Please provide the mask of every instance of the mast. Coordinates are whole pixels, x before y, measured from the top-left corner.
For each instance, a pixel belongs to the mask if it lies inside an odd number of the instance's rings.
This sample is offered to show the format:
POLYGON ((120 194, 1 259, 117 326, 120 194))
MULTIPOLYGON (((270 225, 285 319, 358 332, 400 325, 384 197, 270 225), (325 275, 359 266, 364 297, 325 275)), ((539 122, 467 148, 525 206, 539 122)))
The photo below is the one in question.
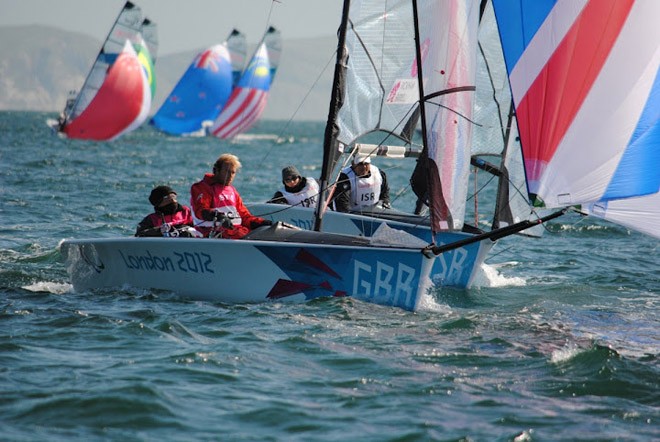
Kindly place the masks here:
POLYGON ((321 183, 321 191, 320 200, 315 210, 314 231, 320 231, 322 226, 322 216, 328 204, 331 194, 328 189, 330 176, 337 159, 337 151, 336 147, 338 143, 337 136, 338 130, 336 122, 338 114, 343 102, 346 52, 345 44, 350 6, 350 0, 345 0, 344 2, 341 21, 338 38, 337 54, 328 117, 325 130, 323 149, 323 162, 320 179, 321 183))

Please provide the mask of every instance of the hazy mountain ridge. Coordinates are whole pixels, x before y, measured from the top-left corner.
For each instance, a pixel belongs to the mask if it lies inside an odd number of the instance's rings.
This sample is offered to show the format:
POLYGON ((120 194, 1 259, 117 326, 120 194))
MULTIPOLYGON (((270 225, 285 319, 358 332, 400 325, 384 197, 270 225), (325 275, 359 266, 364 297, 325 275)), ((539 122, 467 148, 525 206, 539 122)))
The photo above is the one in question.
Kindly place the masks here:
MULTIPOLYGON (((63 108, 70 90, 80 88, 101 46, 102 42, 83 34, 71 32, 48 26, 31 25, 25 26, 0 27, 0 110, 23 110, 60 112, 63 108)), ((335 37, 326 38, 284 40, 280 64, 264 116, 265 119, 326 120, 334 63, 335 37)), ((192 51, 158 56, 156 64, 157 91, 151 114, 155 113, 199 50, 204 48, 192 51)), ((219 43, 225 38, 221 37, 216 42, 209 42, 208 46, 219 43)), ((254 45, 250 45, 249 54, 253 49, 254 45)))

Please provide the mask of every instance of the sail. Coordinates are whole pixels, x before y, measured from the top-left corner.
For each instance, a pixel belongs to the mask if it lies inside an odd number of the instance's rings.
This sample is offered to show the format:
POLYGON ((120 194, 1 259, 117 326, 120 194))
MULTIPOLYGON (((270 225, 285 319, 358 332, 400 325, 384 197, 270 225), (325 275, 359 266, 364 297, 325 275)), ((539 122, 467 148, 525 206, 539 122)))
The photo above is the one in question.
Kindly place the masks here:
POLYGON ((336 123, 338 131, 337 140, 345 146, 351 145, 360 137, 371 132, 378 131, 395 134, 403 131, 407 118, 413 113, 418 101, 418 90, 415 63, 415 50, 411 2, 402 0, 387 2, 374 0, 350 2, 350 25, 346 32, 346 46, 347 59, 342 62, 346 67, 342 83, 343 88, 341 108, 339 109, 336 123))
POLYGON ((432 230, 438 231, 463 229, 470 167, 473 122, 472 118, 476 77, 479 6, 478 1, 445 1, 441 2, 420 2, 418 18, 422 73, 424 79, 423 124, 428 161, 429 187, 429 202, 432 230))
POLYGON ((529 191, 539 205, 551 207, 600 202, 657 193, 660 188, 660 82, 658 74, 660 62, 660 29, 657 25, 657 18, 660 14, 660 2, 624 0, 534 2, 493 0, 517 115, 529 191))
POLYGON ((75 101, 71 110, 65 117, 65 124, 78 117, 86 108, 92 100, 103 83, 107 74, 109 68, 117 58, 119 54, 123 49, 126 41, 134 38, 137 33, 139 33, 142 22, 142 16, 141 9, 130 2, 126 2, 109 33, 75 101))
POLYGON ((212 135, 222 139, 230 139, 247 130, 255 124, 261 116, 266 106, 268 97, 274 74, 279 63, 279 58, 281 50, 281 33, 271 26, 266 32, 256 51, 224 107, 209 130, 212 135), (271 54, 274 58, 275 65, 271 65, 270 59, 271 54))
MULTIPOLYGON (((474 2, 420 2, 418 4, 422 63, 425 86, 428 161, 424 181, 432 180, 432 203, 435 222, 435 231, 461 229, 463 225, 470 163, 471 123, 476 67, 476 46, 478 25, 478 5, 474 2)), ((343 80, 343 101, 337 117, 337 148, 354 143, 358 138, 374 131, 381 131, 397 137, 408 132, 409 121, 414 121, 419 97, 418 77, 412 7, 409 1, 386 2, 371 0, 352 3, 350 9, 351 24, 346 37, 347 66, 343 80)))
POLYGON ((151 103, 151 92, 149 82, 144 69, 132 44, 127 40, 122 51, 111 66, 104 81, 91 101, 81 114, 64 126, 63 131, 69 138, 100 140, 112 140, 140 126, 147 118, 151 103))
POLYGON ((243 70, 244 69, 247 56, 247 43, 245 35, 236 29, 233 29, 226 41, 226 46, 229 52, 232 72, 232 89, 237 85, 243 70))
POLYGON ((405 0, 386 2, 375 0, 351 1, 349 12, 349 23, 345 38, 343 58, 339 60, 335 78, 337 119, 326 127, 326 136, 332 139, 324 144, 324 163, 321 180, 330 178, 343 151, 361 137, 376 131, 385 133, 382 143, 404 137, 416 121, 420 94, 419 75, 423 77, 425 91, 423 117, 427 130, 424 153, 418 164, 431 165, 423 168, 421 181, 433 187, 431 200, 435 231, 462 229, 470 166, 471 122, 476 71, 476 53, 479 9, 476 1, 417 1, 420 47, 416 49, 413 4, 405 0))
POLYGON ((218 115, 228 100, 233 88, 232 70, 241 64, 241 41, 245 44, 245 37, 235 29, 224 43, 212 46, 197 54, 176 85, 153 117, 151 123, 161 131, 174 135, 186 135, 198 133, 207 121, 213 121, 218 115))
MULTIPOLYGON (((486 2, 479 25, 479 51, 477 61, 476 99, 474 115, 475 126, 472 148, 472 164, 478 168, 496 176, 498 188, 492 223, 494 229, 513 224, 526 219, 537 219, 537 215, 530 205, 527 193, 527 188, 517 125, 508 79, 493 9, 491 2, 486 2)), ((521 233, 528 236, 541 236, 545 228, 540 225, 526 230, 521 233)))
POLYGON ((150 86, 152 101, 154 100, 156 92, 156 84, 155 65, 157 57, 158 47, 157 24, 146 17, 142 23, 140 33, 141 37, 142 37, 136 46, 136 50, 147 75, 150 86), (146 50, 142 49, 144 46, 146 50))
POLYGON ((597 203, 589 204, 583 207, 588 214, 594 216, 619 224, 654 237, 660 239, 660 193, 656 193, 648 196, 607 201, 597 203))
POLYGON ((264 35, 263 41, 266 47, 270 69, 271 84, 273 82, 280 63, 280 59, 282 50, 282 41, 281 32, 271 25, 264 35))
MULTIPOLYGON (((73 100, 69 100, 60 118, 58 130, 70 138, 98 140, 111 140, 138 127, 145 121, 151 106, 152 95, 149 77, 153 80, 153 59, 140 32, 145 24, 140 8, 130 2, 126 2, 108 35, 78 95, 73 100)), ((145 29, 151 41, 156 41, 155 35, 156 27, 147 21, 145 29)))

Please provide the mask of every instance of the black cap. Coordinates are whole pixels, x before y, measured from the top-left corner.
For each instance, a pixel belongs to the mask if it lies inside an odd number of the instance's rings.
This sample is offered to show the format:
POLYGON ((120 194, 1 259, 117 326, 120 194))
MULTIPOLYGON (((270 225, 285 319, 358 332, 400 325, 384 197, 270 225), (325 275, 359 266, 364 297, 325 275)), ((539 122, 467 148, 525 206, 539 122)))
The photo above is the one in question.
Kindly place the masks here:
POLYGON ((301 176, 298 170, 295 166, 291 165, 282 169, 282 179, 283 181, 291 177, 299 177, 301 176))
POLYGON ((171 187, 164 185, 158 186, 153 189, 149 197, 150 202, 154 207, 158 207, 164 198, 168 195, 172 193, 177 194, 171 187))

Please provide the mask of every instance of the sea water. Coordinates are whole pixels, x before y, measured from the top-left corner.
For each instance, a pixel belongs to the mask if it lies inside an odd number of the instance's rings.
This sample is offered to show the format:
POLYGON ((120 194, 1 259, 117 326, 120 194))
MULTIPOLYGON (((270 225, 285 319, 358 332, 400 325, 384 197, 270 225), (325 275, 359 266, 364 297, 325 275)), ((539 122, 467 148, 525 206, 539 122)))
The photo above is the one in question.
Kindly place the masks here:
MULTIPOLYGON (((349 298, 327 298, 299 304, 276 303, 233 305, 185 300, 172 294, 129 288, 77 293, 72 289, 57 245, 65 238, 132 236, 137 223, 152 210, 147 199, 152 186, 170 184, 186 204, 191 184, 203 176, 222 152, 235 153, 243 163, 235 182, 245 201, 265 201, 279 188, 281 168, 292 163, 305 175, 319 177, 324 126, 321 122, 262 121, 250 134, 232 142, 206 138, 173 138, 146 127, 110 143, 59 139, 44 123, 55 114, 0 111, 0 404, 0 439, 9 441, 66 440, 160 440, 441 441, 660 440, 660 259, 660 242, 617 226, 570 214, 549 223, 542 239, 509 238, 499 241, 477 277, 477 287, 469 290, 435 289, 417 313, 360 302, 349 298)), ((379 158, 373 162, 387 172, 396 208, 411 210, 415 199, 405 188, 411 165, 379 158)), ((245 262, 246 279, 256 277, 245 262)))

